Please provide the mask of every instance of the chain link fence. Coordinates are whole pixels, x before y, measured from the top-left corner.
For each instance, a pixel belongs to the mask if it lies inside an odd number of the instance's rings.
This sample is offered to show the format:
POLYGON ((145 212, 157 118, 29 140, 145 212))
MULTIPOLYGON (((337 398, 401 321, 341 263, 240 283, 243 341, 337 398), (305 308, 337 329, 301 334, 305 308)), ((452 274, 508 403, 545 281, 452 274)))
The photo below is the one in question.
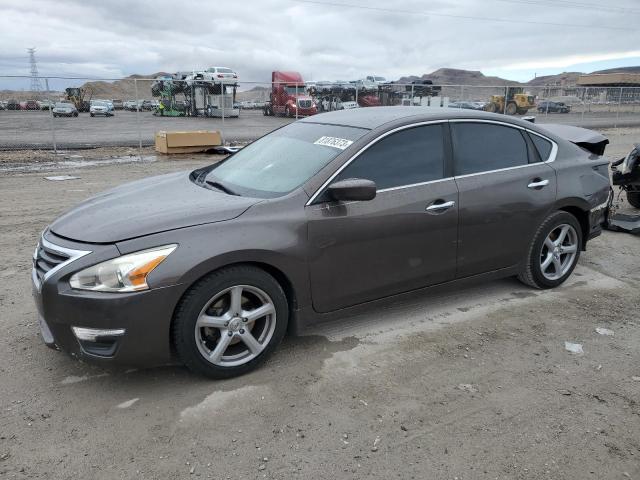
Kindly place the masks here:
POLYGON ((501 85, 434 85, 425 79, 406 84, 368 80, 349 82, 305 82, 295 74, 277 74, 268 82, 240 82, 233 76, 204 72, 197 75, 190 73, 153 78, 94 79, 50 77, 41 79, 44 91, 29 92, 30 77, 0 77, 0 150, 37 149, 50 151, 102 147, 123 147, 139 151, 153 144, 155 133, 164 130, 182 131, 219 130, 226 144, 251 141, 297 118, 327 111, 384 106, 423 106, 490 111, 513 116, 534 116, 537 123, 561 123, 603 130, 640 126, 640 87, 577 87, 501 85))

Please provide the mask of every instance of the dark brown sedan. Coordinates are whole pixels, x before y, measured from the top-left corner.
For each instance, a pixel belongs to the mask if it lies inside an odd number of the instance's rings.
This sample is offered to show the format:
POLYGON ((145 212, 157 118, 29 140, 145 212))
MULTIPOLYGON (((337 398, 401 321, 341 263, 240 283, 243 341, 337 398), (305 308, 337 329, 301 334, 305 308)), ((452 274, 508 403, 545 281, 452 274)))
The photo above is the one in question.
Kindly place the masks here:
POLYGON ((34 253, 33 289, 45 342, 87 359, 123 364, 150 365, 170 362, 175 356, 192 369, 215 378, 234 376, 255 368, 273 352, 287 331, 298 332, 308 324, 343 315, 347 308, 377 299, 461 279, 515 276, 535 288, 553 288, 563 283, 572 272, 587 241, 600 233, 610 192, 607 161, 601 155, 606 139, 584 129, 544 127, 499 115, 462 110, 409 107, 379 107, 322 114, 290 124, 254 142, 222 162, 200 170, 166 175, 128 184, 88 200, 50 224, 34 253))

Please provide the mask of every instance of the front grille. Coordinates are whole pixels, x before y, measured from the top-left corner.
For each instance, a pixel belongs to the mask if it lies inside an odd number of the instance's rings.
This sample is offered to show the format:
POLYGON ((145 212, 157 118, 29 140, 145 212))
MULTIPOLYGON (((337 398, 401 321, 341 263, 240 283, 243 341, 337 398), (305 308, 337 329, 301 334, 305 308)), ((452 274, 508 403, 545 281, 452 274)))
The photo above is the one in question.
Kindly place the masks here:
POLYGON ((312 101, 310 100, 298 100, 298 106, 301 108, 310 108, 312 105, 312 101))
POLYGON ((91 251, 77 250, 55 245, 46 240, 43 235, 33 255, 33 266, 32 277, 35 285, 40 290, 44 281, 58 270, 68 264, 82 257, 91 253, 91 251))
POLYGON ((41 241, 34 255, 34 267, 37 277, 41 283, 46 273, 68 260, 71 256, 55 250, 48 246, 44 246, 41 241))

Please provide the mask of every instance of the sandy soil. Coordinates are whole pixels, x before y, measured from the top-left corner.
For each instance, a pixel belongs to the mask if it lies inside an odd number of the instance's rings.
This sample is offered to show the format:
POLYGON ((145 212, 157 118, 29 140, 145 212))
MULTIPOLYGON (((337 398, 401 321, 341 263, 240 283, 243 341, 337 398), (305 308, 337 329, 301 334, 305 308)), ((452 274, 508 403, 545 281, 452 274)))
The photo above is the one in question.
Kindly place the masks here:
POLYGON ((262 369, 241 378, 219 382, 205 380, 175 366, 147 370, 107 371, 71 359, 42 345, 30 293, 30 258, 39 233, 56 216, 85 197, 128 180, 203 165, 215 159, 197 156, 187 161, 164 160, 66 169, 65 173, 80 179, 48 182, 45 171, 0 175, 0 318, 3 334, 0 340, 0 478, 113 479, 213 478, 218 479, 276 478, 529 479, 640 479, 640 261, 640 237, 608 232, 591 243, 571 280, 555 291, 534 291, 512 279, 418 293, 373 305, 336 323, 318 326, 306 336, 287 339, 276 354, 262 369), (565 351, 565 341, 583 344, 584 353, 578 356, 565 351), (598 335, 598 326, 612 330, 613 336, 598 335))

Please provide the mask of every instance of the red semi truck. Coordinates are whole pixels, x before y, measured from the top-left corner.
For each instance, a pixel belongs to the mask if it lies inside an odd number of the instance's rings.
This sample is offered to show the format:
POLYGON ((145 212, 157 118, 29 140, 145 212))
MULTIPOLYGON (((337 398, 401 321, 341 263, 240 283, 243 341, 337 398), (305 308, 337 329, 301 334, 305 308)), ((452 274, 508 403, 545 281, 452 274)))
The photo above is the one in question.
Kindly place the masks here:
POLYGON ((299 72, 290 72, 274 71, 272 74, 272 89, 270 95, 270 101, 264 106, 264 115, 282 115, 290 117, 303 116, 309 116, 317 113, 317 108, 313 100, 307 93, 306 86, 302 77, 299 72))

